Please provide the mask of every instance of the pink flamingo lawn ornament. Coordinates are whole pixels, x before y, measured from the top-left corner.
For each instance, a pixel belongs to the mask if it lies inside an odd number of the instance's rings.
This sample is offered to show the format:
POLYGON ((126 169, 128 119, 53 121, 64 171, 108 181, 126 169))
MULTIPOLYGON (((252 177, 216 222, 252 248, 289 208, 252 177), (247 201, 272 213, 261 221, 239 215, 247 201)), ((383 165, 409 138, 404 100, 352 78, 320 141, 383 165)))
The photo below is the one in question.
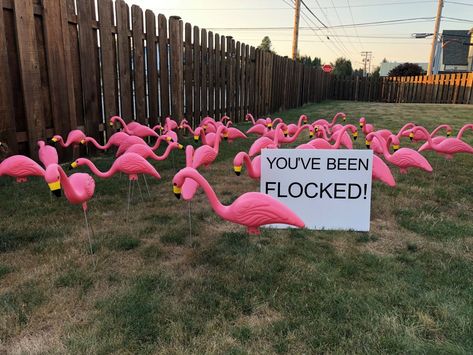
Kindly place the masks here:
POLYGON ((43 140, 39 140, 37 143, 39 148, 38 153, 39 159, 42 163, 45 168, 52 164, 58 164, 59 159, 58 156, 57 150, 53 147, 49 145, 46 144, 43 140))
POLYGON ((81 173, 75 173, 68 177, 59 164, 50 164, 47 168, 44 177, 52 193, 59 197, 62 188, 66 198, 70 203, 75 205, 80 204, 83 210, 90 249, 90 253, 93 254, 90 226, 88 220, 87 213, 88 209, 87 202, 93 197, 95 190, 95 181, 89 174, 81 173))
POLYGON ((0 163, 0 176, 10 176, 16 179, 16 182, 20 183, 27 182, 27 178, 33 176, 39 176, 43 177, 46 171, 37 163, 31 159, 25 156, 21 155, 15 155, 5 159, 4 161, 0 163))
MULTIPOLYGON (((288 133, 293 136, 302 125, 303 124, 307 124, 308 120, 307 116, 303 114, 299 117, 297 125, 295 124, 289 124, 287 125, 288 133)), ((274 121, 273 124, 274 126, 274 121)))
MULTIPOLYGON (((119 172, 128 175, 129 183, 127 205, 127 218, 128 215, 132 193, 132 182, 138 181, 138 174, 144 174, 149 175, 159 180, 161 177, 154 167, 143 157, 136 153, 125 153, 114 161, 114 162, 108 171, 103 172, 98 169, 93 162, 88 159, 80 158, 70 164, 71 168, 76 168, 85 165, 97 176, 103 179, 109 178, 119 172)), ((142 196, 140 184, 139 186, 141 198, 142 196)))
POLYGON ((159 156, 152 150, 152 148, 145 144, 137 144, 133 145, 126 150, 126 153, 135 153, 141 156, 146 159, 151 159, 156 161, 160 161, 164 160, 168 157, 172 150, 177 149, 183 149, 182 145, 176 142, 171 142, 166 148, 165 152, 159 156))
POLYGON ((178 128, 178 126, 177 122, 169 117, 166 117, 164 127, 165 131, 172 131, 178 128))
POLYGON ((221 139, 221 134, 227 129, 223 126, 219 126, 217 130, 215 137, 215 141, 213 146, 203 145, 196 149, 193 156, 193 168, 197 168, 203 165, 203 166, 207 167, 217 158, 219 151, 219 147, 221 139))
MULTIPOLYGON (((331 136, 328 136, 327 132, 328 132, 327 126, 315 126, 317 130, 317 134, 318 138, 322 138, 324 139, 328 142, 336 142, 338 138, 338 136, 341 136, 341 145, 348 149, 353 149, 353 145, 352 140, 348 133, 346 131, 343 131, 343 125, 341 129, 333 130, 331 131, 333 132, 331 136)), ((353 133, 353 139, 356 140, 358 136, 358 132, 356 131, 354 132, 353 133)))
POLYGON ((260 124, 266 125, 266 119, 262 118, 257 119, 256 121, 251 113, 249 113, 245 115, 245 121, 251 121, 253 125, 260 124))
MULTIPOLYGON (((383 153, 384 156, 387 161, 399 167, 401 173, 403 174, 407 173, 407 168, 418 168, 424 170, 428 172, 432 172, 432 167, 426 158, 425 158, 415 150, 408 148, 403 148, 399 149, 399 140, 396 135, 391 135, 386 142, 383 153), (390 154, 389 147, 392 144, 395 151, 393 154, 390 154)), ((380 139, 376 132, 372 132, 367 135, 366 141, 370 143, 373 138, 380 139)))
MULTIPOLYGON (((316 149, 339 149, 341 144, 347 130, 351 130, 354 139, 357 139, 358 134, 356 126, 348 124, 341 129, 336 132, 337 138, 333 145, 329 143, 326 139, 322 138, 317 138, 310 141, 306 144, 310 145, 316 149)), ((297 147, 300 149, 308 149, 308 146, 303 145, 297 147)))
POLYGON ((112 134, 105 145, 102 145, 96 141, 93 137, 87 137, 82 141, 80 142, 83 144, 92 143, 97 149, 102 150, 107 150, 111 148, 113 146, 120 146, 130 135, 122 131, 112 134))
POLYGON ((373 154, 372 176, 373 180, 377 180, 382 182, 389 186, 393 187, 397 185, 390 169, 382 159, 376 155, 373 154))
MULTIPOLYGON (((148 145, 142 138, 135 136, 130 136, 125 139, 122 142, 119 146, 115 156, 118 157, 124 154, 127 150, 127 149, 133 145, 138 144, 148 145)), ((165 135, 160 135, 162 136, 159 136, 155 143, 151 148, 153 151, 159 148, 161 142, 165 141, 169 143, 173 139, 169 136, 165 135)))
POLYGON ((144 125, 140 124, 137 122, 133 122, 127 125, 123 119, 121 117, 117 116, 113 116, 110 120, 110 124, 112 127, 117 120, 122 126, 125 133, 143 138, 149 136, 154 137, 158 137, 158 134, 152 129, 144 125))
POLYGON ((414 134, 413 129, 413 128, 417 126, 414 125, 409 129, 404 130, 401 135, 403 136, 401 137, 409 137, 410 140, 415 142, 420 141, 426 141, 428 138, 428 136, 433 137, 437 134, 440 130, 445 129, 447 130, 447 137, 450 137, 452 132, 452 128, 450 125, 446 124, 442 124, 435 128, 431 133, 427 135, 421 130, 416 130, 414 134))
POLYGON ((254 157, 252 161, 250 157, 246 152, 239 152, 235 157, 233 161, 234 171, 237 176, 240 176, 242 169, 243 164, 245 165, 248 172, 248 176, 252 179, 259 180, 261 176, 261 155, 254 157))
POLYGON ((281 202, 266 194, 255 192, 249 192, 244 194, 239 197, 229 206, 225 206, 221 203, 207 180, 194 169, 186 167, 178 172, 173 179, 173 192, 179 199, 181 192, 181 187, 187 178, 195 180, 203 189, 206 194, 213 209, 217 215, 226 220, 245 226, 249 234, 260 235, 260 226, 271 224, 286 224, 302 228, 304 227, 304 222, 291 210, 281 202))
MULTIPOLYGON (((445 156, 448 159, 452 159, 455 154, 462 153, 473 154, 473 147, 465 142, 458 138, 448 138, 437 140, 435 140, 431 137, 426 129, 418 126, 413 128, 412 134, 415 134, 416 130, 420 130, 427 134, 428 136, 427 142, 419 148, 419 152, 426 150, 431 149, 440 154, 445 156)), ((460 138, 461 136, 459 132, 460 138)))
POLYGON ((227 126, 226 124, 227 129, 226 131, 228 144, 229 143, 231 143, 235 140, 238 139, 246 139, 247 137, 243 132, 238 129, 234 127, 228 127, 233 123, 230 121, 228 121, 227 126))
POLYGON ((325 119, 319 119, 312 123, 313 127, 315 125, 325 125, 331 128, 336 125, 338 118, 342 118, 343 121, 346 121, 346 114, 342 112, 339 112, 335 114, 331 122, 329 122, 325 119))
POLYGON ((362 131, 365 136, 370 133, 374 131, 374 127, 372 124, 366 123, 366 119, 365 117, 361 117, 359 121, 359 125, 361 129, 362 127, 362 131))
POLYGON ((268 137, 263 136, 254 141, 249 150, 248 155, 251 157, 261 153, 261 150, 266 148, 271 149, 275 149, 279 148, 280 145, 279 141, 280 135, 280 131, 282 131, 283 133, 284 137, 285 136, 289 135, 285 127, 283 131, 280 123, 276 128, 275 132, 276 131, 274 139, 272 139, 268 137))
POLYGON ((62 147, 66 148, 70 146, 71 145, 78 146, 86 137, 84 133, 80 130, 73 130, 71 131, 70 131, 67 137, 66 142, 64 142, 63 138, 59 135, 54 135, 51 141, 55 143, 59 143, 62 147))
POLYGON ((249 128, 246 132, 246 134, 256 134, 262 136, 267 132, 268 132, 270 128, 267 127, 266 124, 261 124, 259 123, 249 128))

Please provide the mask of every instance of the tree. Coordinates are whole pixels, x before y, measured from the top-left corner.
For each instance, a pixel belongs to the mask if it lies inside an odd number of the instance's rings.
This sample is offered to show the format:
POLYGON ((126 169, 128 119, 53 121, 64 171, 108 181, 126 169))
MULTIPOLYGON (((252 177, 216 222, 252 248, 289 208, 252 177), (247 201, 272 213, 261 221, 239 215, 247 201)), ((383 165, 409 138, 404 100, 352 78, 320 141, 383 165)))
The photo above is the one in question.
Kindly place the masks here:
POLYGON ((275 53, 272 48, 272 43, 269 37, 270 36, 265 36, 262 40, 261 44, 258 47, 258 49, 260 49, 264 51, 268 51, 272 53, 275 53))
POLYGON ((363 77, 364 70, 361 68, 357 69, 353 70, 353 71, 352 75, 356 77, 363 77))
POLYGON ((371 77, 379 78, 380 76, 380 66, 377 66, 373 71, 371 75, 373 76, 371 77))
POLYGON ((424 73, 424 70, 418 65, 414 63, 404 63, 397 66, 391 70, 387 75, 391 77, 396 76, 413 76, 420 75, 424 73))
POLYGON ((320 67, 321 65, 321 58, 315 57, 312 60, 311 56, 304 55, 299 57, 298 56, 297 60, 306 65, 309 65, 315 67, 320 67))
POLYGON ((335 64, 332 64, 333 68, 334 66, 333 74, 337 76, 348 76, 352 75, 353 72, 352 65, 351 61, 345 58, 341 57, 340 57, 336 59, 335 64))

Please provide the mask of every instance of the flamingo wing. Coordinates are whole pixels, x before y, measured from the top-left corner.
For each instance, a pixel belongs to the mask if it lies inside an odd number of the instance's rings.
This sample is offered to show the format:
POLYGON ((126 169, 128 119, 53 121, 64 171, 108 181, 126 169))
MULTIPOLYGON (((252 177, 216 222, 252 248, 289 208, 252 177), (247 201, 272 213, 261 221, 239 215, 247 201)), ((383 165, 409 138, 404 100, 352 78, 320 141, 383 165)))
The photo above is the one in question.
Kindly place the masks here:
POLYGON ((259 135, 263 135, 266 133, 267 129, 265 125, 261 124, 257 124, 253 126, 246 131, 246 134, 249 134, 253 133, 259 135))
POLYGON ((204 145, 195 150, 193 160, 193 165, 192 167, 196 169, 201 166, 203 165, 207 166, 213 162, 216 159, 217 155, 216 151, 211 147, 207 145, 204 145))
POLYGON ((433 170, 430 164, 425 157, 424 158, 421 154, 414 150, 409 148, 402 148, 396 152, 391 156, 390 162, 402 168, 417 167, 430 172, 433 170))
POLYGON ((73 194, 68 190, 64 188, 64 193, 69 202, 73 204, 81 204, 91 199, 94 194, 95 190, 95 182, 93 178, 89 174, 83 173, 75 173, 68 177, 70 184, 74 190, 73 194))
POLYGON ((452 154, 457 153, 468 153, 473 154, 473 147, 472 147, 466 143, 459 139, 455 138, 446 138, 440 142, 439 147, 434 149, 439 152, 442 153, 452 154))
POLYGON ((42 176, 45 174, 45 170, 37 163, 31 159, 25 156, 20 155, 16 155, 8 158, 3 161, 0 165, 0 175, 6 175, 14 177, 42 176))
POLYGON ((390 186, 394 187, 396 184, 395 180, 389 168, 386 164, 382 159, 375 155, 373 155, 373 160, 372 175, 373 179, 378 180, 390 186))
POLYGON ((262 149, 263 149, 269 146, 274 145, 274 141, 271 139, 267 137, 259 137, 251 146, 248 155, 253 156, 260 153, 262 149))

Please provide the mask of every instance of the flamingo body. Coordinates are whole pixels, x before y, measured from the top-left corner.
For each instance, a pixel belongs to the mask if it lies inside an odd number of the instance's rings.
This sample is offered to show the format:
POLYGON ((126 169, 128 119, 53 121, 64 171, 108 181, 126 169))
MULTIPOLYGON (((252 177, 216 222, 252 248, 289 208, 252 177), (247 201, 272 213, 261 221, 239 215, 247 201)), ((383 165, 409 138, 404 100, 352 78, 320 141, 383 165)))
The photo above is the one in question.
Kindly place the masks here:
POLYGON ((0 176, 10 176, 16 178, 16 182, 26 182, 28 177, 33 176, 44 176, 45 170, 37 163, 31 159, 25 156, 21 155, 15 155, 5 159, 4 161, 0 163, 0 176))
POLYGON ((49 165, 54 164, 58 164, 59 159, 58 156, 57 150, 53 147, 49 145, 48 145, 43 141, 41 140, 37 143, 39 148, 38 153, 39 160, 40 160, 45 168, 49 165))

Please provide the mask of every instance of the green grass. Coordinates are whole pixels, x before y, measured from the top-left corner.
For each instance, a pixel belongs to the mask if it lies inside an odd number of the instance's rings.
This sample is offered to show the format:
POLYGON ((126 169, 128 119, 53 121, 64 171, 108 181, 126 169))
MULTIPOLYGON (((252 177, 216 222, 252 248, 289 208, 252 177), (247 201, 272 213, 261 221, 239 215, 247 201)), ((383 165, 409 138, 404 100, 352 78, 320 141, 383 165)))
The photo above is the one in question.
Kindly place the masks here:
MULTIPOLYGON (((96 181, 96 193, 89 205, 89 219, 92 226, 94 256, 90 252, 81 209, 62 199, 50 199, 47 187, 39 178, 18 186, 5 178, 0 178, 0 352, 35 353, 221 353, 236 354, 259 353, 438 353, 468 354, 473 352, 473 190, 471 182, 472 156, 460 155, 449 162, 431 152, 424 154, 435 169, 431 175, 417 170, 403 176, 392 167, 398 186, 393 189, 375 182, 373 186, 371 233, 298 230, 263 230, 261 237, 249 237, 242 227, 221 221, 212 211, 201 190, 191 204, 192 236, 189 235, 189 205, 173 197, 171 179, 185 161, 183 151, 173 153, 174 158, 154 164, 162 176, 160 181, 148 178, 151 197, 136 195, 130 208, 129 221, 125 223, 128 180, 124 177, 96 181)), ((398 129, 410 119, 431 129, 441 123, 451 123, 456 133, 463 124, 471 121, 471 106, 366 103, 331 101, 273 114, 294 121, 304 112, 312 119, 332 117, 339 110, 348 114, 348 122, 355 123, 361 115, 379 128, 398 129)), ((252 140, 223 144, 216 163, 202 171, 224 203, 230 203, 244 191, 258 191, 258 182, 248 179, 245 170, 239 178, 233 174, 232 159, 238 151, 248 149, 252 140)), ((113 160, 108 154, 93 159, 105 170, 113 160)), ((402 140, 402 146, 415 147, 409 140, 402 140)), ((362 150, 365 142, 360 138, 355 145, 362 150)), ((464 137, 473 144, 473 134, 467 133, 464 137)), ((185 144, 194 144, 191 136, 185 144)))

